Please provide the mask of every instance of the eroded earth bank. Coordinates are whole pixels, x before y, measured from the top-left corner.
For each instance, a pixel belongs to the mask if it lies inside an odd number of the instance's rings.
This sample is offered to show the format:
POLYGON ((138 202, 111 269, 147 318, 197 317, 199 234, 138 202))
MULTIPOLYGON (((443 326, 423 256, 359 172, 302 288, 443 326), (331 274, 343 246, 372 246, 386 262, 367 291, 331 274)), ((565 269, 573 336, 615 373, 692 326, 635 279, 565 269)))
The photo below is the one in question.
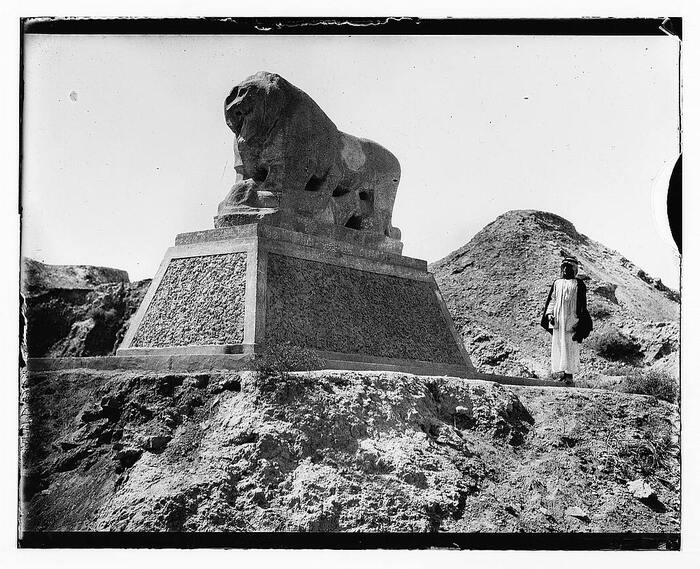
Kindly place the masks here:
POLYGON ((138 372, 73 371, 32 373, 25 377, 22 403, 22 527, 28 531, 86 530, 101 531, 262 531, 647 532, 679 532, 678 406, 647 396, 588 389, 509 387, 484 381, 423 377, 397 373, 303 372, 274 377, 248 372, 167 375, 138 372))

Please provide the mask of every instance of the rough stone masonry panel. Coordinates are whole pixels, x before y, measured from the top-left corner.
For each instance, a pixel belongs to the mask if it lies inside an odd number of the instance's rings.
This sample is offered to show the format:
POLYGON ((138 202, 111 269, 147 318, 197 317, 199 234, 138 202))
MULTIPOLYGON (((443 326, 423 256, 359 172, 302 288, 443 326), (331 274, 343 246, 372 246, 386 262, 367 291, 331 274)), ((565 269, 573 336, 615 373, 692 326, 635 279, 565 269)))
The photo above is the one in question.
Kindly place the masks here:
POLYGON ((221 345, 238 344, 243 341, 244 329, 246 274, 246 253, 233 253, 172 259, 139 327, 130 347, 161 347, 199 345, 221 345))
POLYGON ((269 344, 285 342, 321 350, 372 356, 457 364, 463 364, 463 359, 443 315, 431 283, 375 273, 270 253, 268 259, 265 341, 269 344))

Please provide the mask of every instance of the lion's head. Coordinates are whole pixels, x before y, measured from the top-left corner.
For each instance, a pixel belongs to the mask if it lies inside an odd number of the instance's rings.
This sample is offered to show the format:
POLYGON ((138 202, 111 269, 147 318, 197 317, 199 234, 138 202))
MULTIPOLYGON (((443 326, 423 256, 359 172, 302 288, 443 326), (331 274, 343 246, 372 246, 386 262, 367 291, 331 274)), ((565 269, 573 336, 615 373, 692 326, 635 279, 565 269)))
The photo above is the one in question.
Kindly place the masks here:
POLYGON ((249 77, 233 88, 225 100, 224 109, 226 123, 237 136, 250 140, 267 133, 273 127, 284 107, 288 103, 287 99, 293 87, 285 80, 277 74, 261 71, 249 77))

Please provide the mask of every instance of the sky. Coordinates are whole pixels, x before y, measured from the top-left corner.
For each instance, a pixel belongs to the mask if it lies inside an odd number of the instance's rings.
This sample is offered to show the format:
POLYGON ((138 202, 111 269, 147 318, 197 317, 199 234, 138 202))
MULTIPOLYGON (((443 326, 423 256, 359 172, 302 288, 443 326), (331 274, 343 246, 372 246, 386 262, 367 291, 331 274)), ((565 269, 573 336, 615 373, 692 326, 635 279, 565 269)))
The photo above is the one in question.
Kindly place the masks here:
POLYGON ((127 269, 132 280, 152 277, 178 233, 212 228, 217 206, 234 182, 233 135, 223 120, 223 101, 232 86, 259 70, 275 71, 310 95, 342 131, 379 142, 398 157, 402 170, 392 223, 401 229, 405 255, 435 261, 459 247, 500 214, 513 209, 538 209, 553 212, 573 222, 579 231, 617 251, 673 288, 679 288, 678 256, 659 208, 672 166, 678 154, 678 41, 672 37, 468 36, 29 36, 25 36, 23 132, 23 254, 51 264, 91 264, 127 269))

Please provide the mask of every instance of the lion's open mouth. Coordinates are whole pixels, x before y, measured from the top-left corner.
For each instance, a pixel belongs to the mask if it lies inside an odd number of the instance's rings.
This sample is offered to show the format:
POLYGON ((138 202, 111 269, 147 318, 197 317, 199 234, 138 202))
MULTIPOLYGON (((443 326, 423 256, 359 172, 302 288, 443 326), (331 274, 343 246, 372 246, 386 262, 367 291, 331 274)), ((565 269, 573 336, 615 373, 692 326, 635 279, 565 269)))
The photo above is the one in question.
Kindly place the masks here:
POLYGON ((240 134, 241 130, 243 127, 246 117, 246 115, 242 112, 240 108, 233 108, 233 103, 226 107, 226 113, 227 121, 232 130, 237 134, 240 134))

